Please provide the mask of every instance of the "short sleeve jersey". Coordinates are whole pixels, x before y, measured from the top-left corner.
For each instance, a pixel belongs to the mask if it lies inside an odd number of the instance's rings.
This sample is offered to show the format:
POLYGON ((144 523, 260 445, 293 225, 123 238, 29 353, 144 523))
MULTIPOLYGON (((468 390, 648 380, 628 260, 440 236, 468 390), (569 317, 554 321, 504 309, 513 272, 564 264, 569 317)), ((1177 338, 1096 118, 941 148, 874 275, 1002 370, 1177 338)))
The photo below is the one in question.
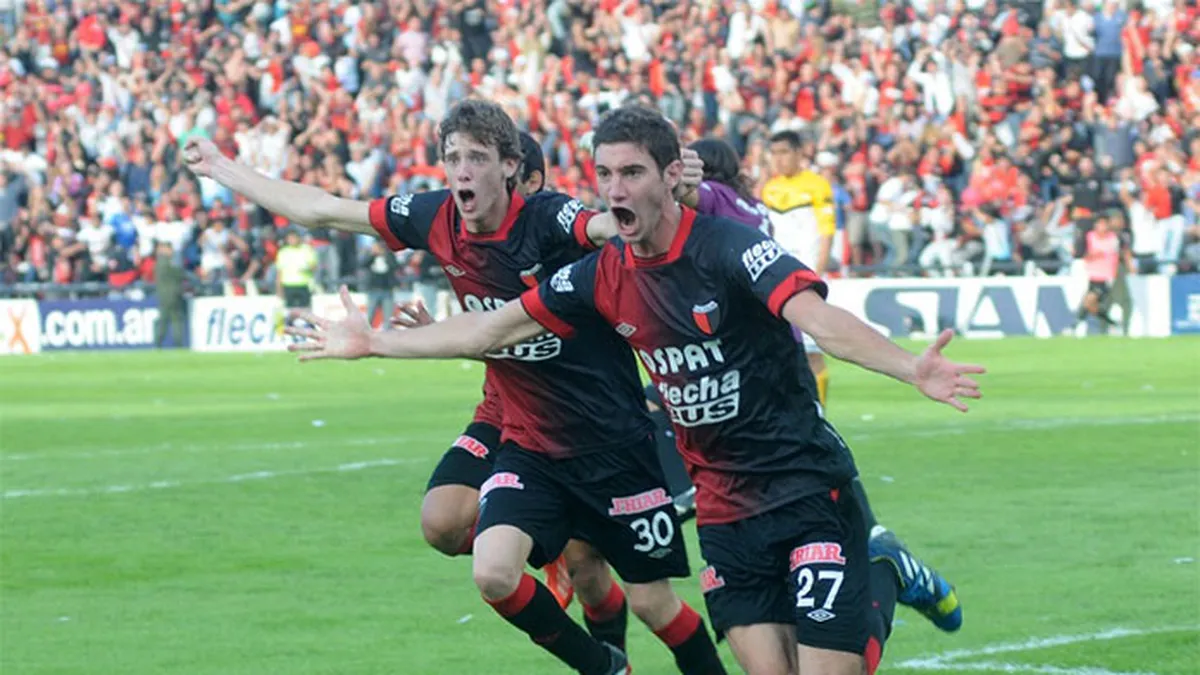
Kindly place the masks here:
MULTIPOLYGON (((501 400, 504 440, 511 440, 527 450, 565 457, 623 446, 653 430, 642 395, 635 358, 618 336, 596 317, 594 330, 585 330, 571 340, 550 333, 488 356, 488 378, 501 400)), ((389 197, 372 202, 369 219, 378 233, 393 250, 407 248, 427 250, 436 257, 465 311, 497 310, 592 249, 586 234, 587 221, 594 215, 576 200, 558 193, 537 193, 526 200, 514 192, 503 225, 495 232, 480 235, 466 230, 449 190, 389 197)))
POLYGON ((779 317, 786 301, 809 288, 825 296, 826 286, 816 275, 763 233, 731 220, 709 217, 684 209, 679 229, 667 254, 651 259, 639 258, 616 239, 591 256, 558 271, 549 281, 523 295, 524 308, 543 325, 562 337, 581 333, 598 314, 633 346, 658 390, 675 426, 677 441, 698 491, 698 524, 734 522, 795 500, 842 485, 856 473, 844 442, 821 415, 811 371, 798 356, 788 323, 779 317))

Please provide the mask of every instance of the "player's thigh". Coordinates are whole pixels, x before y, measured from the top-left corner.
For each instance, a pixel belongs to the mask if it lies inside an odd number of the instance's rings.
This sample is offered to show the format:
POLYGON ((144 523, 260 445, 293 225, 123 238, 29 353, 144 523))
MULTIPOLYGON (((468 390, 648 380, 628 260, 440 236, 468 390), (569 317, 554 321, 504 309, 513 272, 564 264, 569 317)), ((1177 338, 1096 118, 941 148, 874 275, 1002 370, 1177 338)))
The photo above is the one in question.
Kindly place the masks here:
POLYGON ((702 525, 698 527, 700 551, 707 565, 700 574, 700 584, 711 625, 718 638, 732 634, 737 628, 764 625, 785 625, 789 627, 788 653, 794 653, 795 642, 791 628, 794 624, 793 599, 789 589, 787 561, 773 543, 773 534, 780 526, 772 514, 768 513, 732 523, 702 525))
POLYGON ((457 548, 475 525, 478 513, 479 489, 491 474, 495 456, 499 446, 500 430, 490 424, 472 423, 454 442, 452 446, 442 457, 429 479, 421 510, 421 523, 423 534, 428 542, 442 550, 449 547, 457 548))
POLYGON ((499 526, 510 526, 527 534, 534 542, 527 562, 536 567, 542 567, 559 556, 571 535, 572 528, 570 519, 563 516, 569 510, 565 490, 555 468, 553 461, 542 455, 522 449, 512 444, 505 444, 497 456, 492 475, 484 483, 480 491, 478 532, 476 550, 478 555, 478 539, 490 529, 499 526))
POLYGON ((747 675, 795 675, 799 672, 809 675, 806 671, 798 671, 797 657, 793 627, 789 624, 756 624, 752 625, 732 627, 725 636, 739 664, 747 675))
POLYGON ((572 511, 576 527, 575 536, 590 543, 609 563, 619 576, 628 583, 645 583, 690 575, 685 545, 674 504, 658 464, 653 439, 647 437, 631 447, 616 451, 598 453, 570 460, 572 511))
POLYGON ((789 589, 793 602, 797 642, 804 648, 834 651, 858 657, 865 653, 869 642, 873 608, 870 596, 870 581, 866 526, 857 502, 849 489, 841 489, 808 497, 795 503, 784 514, 793 524, 795 535, 780 542, 780 553, 785 553, 789 561, 789 589))
POLYGON ((798 666, 798 671, 804 675, 862 675, 867 672, 865 658, 861 655, 848 653, 843 651, 815 648, 800 644, 796 648, 796 658, 798 666))

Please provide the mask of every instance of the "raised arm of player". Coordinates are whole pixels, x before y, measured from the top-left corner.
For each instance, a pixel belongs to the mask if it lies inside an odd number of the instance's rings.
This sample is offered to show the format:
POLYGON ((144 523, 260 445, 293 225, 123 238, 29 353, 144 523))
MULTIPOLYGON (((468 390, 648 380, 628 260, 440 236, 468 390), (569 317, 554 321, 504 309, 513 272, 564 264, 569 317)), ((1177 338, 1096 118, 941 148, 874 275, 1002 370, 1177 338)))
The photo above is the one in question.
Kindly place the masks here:
POLYGON ((208 177, 236 192, 269 211, 307 228, 329 228, 364 234, 377 234, 370 222, 370 202, 339 198, 317 187, 293 182, 269 178, 251 167, 239 163, 224 156, 211 140, 193 137, 184 147, 183 156, 185 165, 195 174, 208 177))
POLYGON ((309 312, 295 312, 294 316, 307 322, 314 327, 287 326, 285 333, 308 339, 288 346, 289 351, 301 353, 300 360, 329 359, 350 360, 371 357, 410 359, 433 358, 460 358, 481 359, 487 354, 515 345, 547 331, 528 314, 520 302, 511 302, 496 311, 460 313, 443 321, 404 330, 373 330, 365 315, 351 300, 348 289, 344 286, 339 290, 346 313, 345 318, 336 321, 319 317, 309 312))
MULTIPOLYGON (((703 179, 703 171, 704 165, 697 152, 689 148, 682 148, 681 157, 684 167, 680 182, 675 190, 675 197, 680 202, 693 207, 698 203, 697 190, 703 179)), ((618 234, 616 220, 609 211, 594 215, 587 224, 587 237, 596 248, 602 247, 604 243, 618 234)))
POLYGON ((942 351, 953 337, 953 331, 948 329, 942 332, 934 343, 918 356, 908 352, 848 312, 828 303, 814 290, 804 290, 791 297, 782 307, 781 317, 811 336, 823 350, 836 357, 912 385, 930 399, 950 405, 963 412, 969 410, 961 398, 981 398, 978 383, 969 374, 985 373, 983 366, 956 363, 944 358, 942 351))

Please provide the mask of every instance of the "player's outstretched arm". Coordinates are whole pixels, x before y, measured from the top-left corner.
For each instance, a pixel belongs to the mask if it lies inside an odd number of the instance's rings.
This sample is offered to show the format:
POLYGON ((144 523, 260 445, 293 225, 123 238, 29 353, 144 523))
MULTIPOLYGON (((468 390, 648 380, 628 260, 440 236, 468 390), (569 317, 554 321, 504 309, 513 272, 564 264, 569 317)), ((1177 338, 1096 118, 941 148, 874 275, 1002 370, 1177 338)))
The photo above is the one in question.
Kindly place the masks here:
POLYGON ((950 362, 941 353, 953 336, 953 330, 944 330, 934 343, 918 356, 900 347, 848 312, 828 303, 816 291, 806 290, 794 296, 783 306, 782 315, 785 320, 807 333, 829 354, 912 385, 929 398, 950 405, 965 413, 968 408, 962 399, 979 399, 981 395, 978 383, 968 375, 985 373, 983 366, 950 362))
POLYGON ((317 187, 283 180, 272 179, 223 155, 212 141, 202 138, 192 138, 185 144, 183 155, 185 165, 196 175, 206 176, 225 186, 264 208, 306 228, 330 228, 365 234, 376 234, 370 223, 369 202, 339 198, 317 187))
POLYGON ((288 346, 289 351, 301 353, 300 361, 331 358, 350 360, 369 357, 413 359, 426 358, 482 358, 487 354, 519 343, 544 333, 545 329, 527 314, 520 302, 512 302, 497 310, 486 312, 464 312, 440 322, 404 330, 373 330, 365 315, 351 300, 348 290, 344 285, 339 291, 347 316, 337 321, 323 318, 306 311, 294 312, 293 317, 308 322, 312 327, 288 326, 285 333, 307 340, 288 346))

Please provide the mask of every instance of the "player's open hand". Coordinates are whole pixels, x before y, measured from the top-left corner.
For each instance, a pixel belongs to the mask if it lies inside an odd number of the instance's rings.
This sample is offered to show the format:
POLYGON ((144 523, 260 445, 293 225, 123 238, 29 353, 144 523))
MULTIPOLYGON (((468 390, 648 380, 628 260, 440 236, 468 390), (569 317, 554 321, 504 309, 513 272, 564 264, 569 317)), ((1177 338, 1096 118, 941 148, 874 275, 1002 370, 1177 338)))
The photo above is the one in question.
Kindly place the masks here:
POLYGON ((285 328, 286 334, 307 339, 306 341, 290 344, 287 349, 292 352, 302 352, 299 361, 330 358, 351 360, 369 356, 372 330, 366 316, 352 301, 347 287, 343 285, 339 290, 340 297, 346 312, 345 318, 335 321, 319 317, 308 311, 293 311, 290 318, 308 322, 312 327, 290 325, 285 328))
POLYGON ((192 136, 185 144, 182 155, 185 166, 197 176, 211 176, 214 163, 221 157, 220 151, 210 139, 192 136))
POLYGON ((418 300, 414 302, 405 303, 399 306, 400 314, 390 320, 393 326, 408 328, 414 328, 435 323, 435 320, 425 307, 422 301, 418 300))
POLYGON ((984 367, 972 364, 962 364, 950 361, 943 356, 942 351, 951 340, 954 333, 949 328, 940 334, 935 342, 924 351, 917 360, 914 385, 925 395, 931 399, 950 405, 962 412, 966 412, 969 408, 961 399, 980 399, 981 395, 978 383, 968 374, 982 374, 986 372, 984 367))
POLYGON ((683 166, 680 182, 676 188, 676 197, 688 194, 698 188, 703 179, 703 171, 704 165, 697 152, 689 148, 683 148, 680 153, 683 166))

